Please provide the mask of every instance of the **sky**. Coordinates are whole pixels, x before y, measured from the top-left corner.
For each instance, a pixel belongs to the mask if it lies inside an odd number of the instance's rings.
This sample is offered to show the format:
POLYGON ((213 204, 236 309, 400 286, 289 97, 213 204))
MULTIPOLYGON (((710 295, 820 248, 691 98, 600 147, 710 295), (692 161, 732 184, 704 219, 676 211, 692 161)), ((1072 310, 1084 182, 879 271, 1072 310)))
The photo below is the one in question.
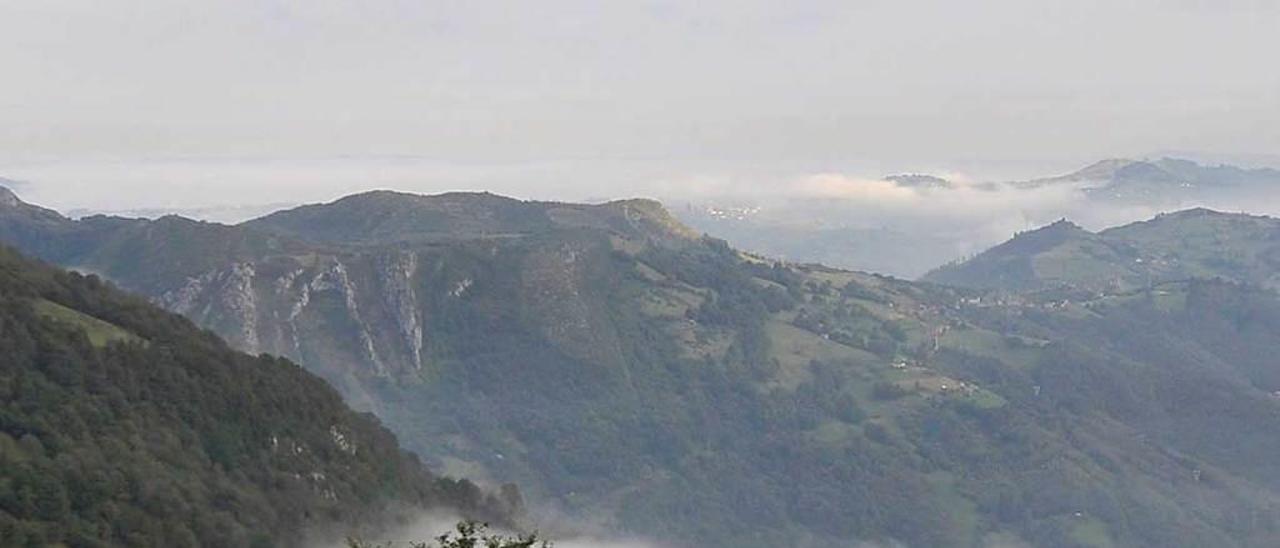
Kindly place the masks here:
POLYGON ((778 1, 732 0, 607 2, 566 0, 529 2, 357 0, 0 0, 0 177, 28 181, 23 195, 54 207, 107 209, 310 201, 374 187, 424 191, 489 190, 525 197, 571 199, 757 191, 823 173, 865 178, 906 171, 951 173, 983 178, 1043 175, 1068 171, 1099 159, 1174 150, 1231 157, 1271 158, 1280 148, 1280 0, 1170 0, 778 1))

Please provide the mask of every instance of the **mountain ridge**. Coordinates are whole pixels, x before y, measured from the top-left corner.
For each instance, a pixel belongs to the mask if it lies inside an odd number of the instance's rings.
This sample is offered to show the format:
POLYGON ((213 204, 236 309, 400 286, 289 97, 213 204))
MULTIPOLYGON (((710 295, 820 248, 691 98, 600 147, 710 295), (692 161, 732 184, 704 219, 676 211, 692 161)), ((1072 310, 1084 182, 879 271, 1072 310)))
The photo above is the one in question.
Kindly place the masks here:
POLYGON ((1225 164, 1209 165, 1178 158, 1163 157, 1156 159, 1110 159, 1097 162, 1070 174, 1015 183, 1018 188, 1045 188, 1063 185, 1080 185, 1087 197, 1096 202, 1123 205, 1141 205, 1165 207, 1183 207, 1200 203, 1232 202, 1247 199, 1255 193, 1273 191, 1280 186, 1280 170, 1269 168, 1243 168, 1225 164))
POLYGON ((680 223, 657 201, 639 199, 619 200, 598 205, 588 205, 519 200, 484 192, 458 192, 425 195, 382 190, 351 195, 329 203, 304 206, 275 213, 237 225, 295 237, 304 234, 306 239, 331 243, 384 243, 464 238, 491 238, 510 237, 578 226, 604 226, 619 230, 629 228, 654 231, 649 235, 665 239, 696 238, 697 234, 680 223))

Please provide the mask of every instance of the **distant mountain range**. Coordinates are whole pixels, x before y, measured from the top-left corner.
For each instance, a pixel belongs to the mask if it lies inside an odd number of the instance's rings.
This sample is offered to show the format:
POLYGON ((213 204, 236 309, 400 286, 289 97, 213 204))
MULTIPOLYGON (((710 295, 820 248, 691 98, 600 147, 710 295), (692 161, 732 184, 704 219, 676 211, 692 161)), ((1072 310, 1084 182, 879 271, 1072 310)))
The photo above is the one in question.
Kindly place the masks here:
MULTIPOLYGON (((13 198, 0 200, 0 239, 47 260, 104 277, 207 326, 246 351, 284 356, 331 382, 355 406, 374 411, 407 446, 444 473, 520 485, 536 507, 553 508, 617 531, 681 546, 808 547, 900 542, 912 546, 1273 546, 1280 538, 1280 373, 1267 358, 1280 333, 1280 301, 1273 292, 1230 281, 1199 278, 1161 283, 1158 295, 1125 287, 1066 297, 1052 293, 968 289, 774 260, 741 252, 686 228, 655 201, 631 200, 592 205, 521 201, 488 194, 411 195, 377 191, 286 211, 231 227, 170 217, 153 220, 95 217, 73 220, 13 198)), ((1019 246, 1048 250, 1084 231, 1064 223, 1019 246)), ((1181 227, 1195 212, 1166 219, 1181 227)), ((1175 248, 1181 242, 1149 236, 1175 248)))
POLYGON ((898 174, 884 177, 885 181, 890 181, 907 188, 923 188, 928 189, 949 188, 953 186, 951 182, 944 178, 926 174, 898 174))
POLYGON ((1163 206, 1184 206, 1189 203, 1194 203, 1241 199, 1261 193, 1274 193, 1280 186, 1280 170, 1265 168, 1247 169, 1229 165, 1205 166, 1192 161, 1172 158, 1163 158, 1155 160, 1112 159, 1101 161, 1068 175, 1019 183, 1020 187, 1031 188, 1062 184, 1083 184, 1091 199, 1107 202, 1163 206))

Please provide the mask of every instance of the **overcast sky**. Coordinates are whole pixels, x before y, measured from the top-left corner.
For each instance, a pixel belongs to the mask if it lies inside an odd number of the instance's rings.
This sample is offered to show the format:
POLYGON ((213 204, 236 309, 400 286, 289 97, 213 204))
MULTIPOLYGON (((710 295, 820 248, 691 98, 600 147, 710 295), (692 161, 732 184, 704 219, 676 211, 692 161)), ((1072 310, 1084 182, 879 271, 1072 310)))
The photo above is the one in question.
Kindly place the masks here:
POLYGON ((754 0, 641 1, 177 0, 0 0, 0 177, 23 178, 44 202, 63 207, 149 206, 184 201, 230 203, 324 198, 373 185, 422 190, 485 188, 532 197, 586 198, 661 192, 701 180, 726 190, 821 172, 868 176, 907 170, 992 174, 1060 172, 1100 158, 1177 150, 1226 155, 1280 153, 1280 2, 1273 0, 758 1, 754 0))

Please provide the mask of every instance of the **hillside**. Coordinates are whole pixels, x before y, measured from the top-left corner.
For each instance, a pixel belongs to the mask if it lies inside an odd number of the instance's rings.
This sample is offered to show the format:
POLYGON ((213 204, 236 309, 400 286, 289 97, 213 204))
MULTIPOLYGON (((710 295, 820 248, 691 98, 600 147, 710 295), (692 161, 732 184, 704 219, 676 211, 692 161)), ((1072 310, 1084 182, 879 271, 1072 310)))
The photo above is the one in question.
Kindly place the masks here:
POLYGON ((184 319, 107 287, 96 278, 60 271, 23 259, 5 247, 0 249, 0 393, 0 546, 303 546, 312 535, 334 535, 376 527, 430 508, 446 508, 488 519, 509 521, 516 503, 488 498, 473 484, 433 476, 371 417, 354 414, 324 382, 283 359, 242 355, 184 319))
MULTIPOLYGON (((694 237, 651 201, 630 201, 592 206, 519 201, 487 195, 427 197, 377 193, 281 213, 233 227, 170 219, 151 222, 99 218, 71 223, 70 231, 91 244, 63 256, 65 264, 101 272, 226 336, 241 348, 287 356, 330 381, 354 404, 373 411, 412 449, 443 470, 500 482, 517 482, 535 502, 616 530, 682 546, 848 546, 871 540, 919 546, 1270 546, 1280 537, 1280 475, 1275 467, 1276 387, 1265 363, 1244 360, 1238 348, 1259 348, 1280 334, 1280 304, 1229 284, 1171 286, 1155 293, 1064 305, 1059 298, 1004 300, 988 294, 808 265, 785 264, 738 252, 717 240, 694 237), (1188 396, 1229 413, 1182 405, 1188 396), (1232 303, 1255 302, 1243 318, 1232 303), (1250 326, 1235 335, 1227 325, 1250 326)), ((1065 224, 1026 247, 1052 248, 1085 232, 1065 224)))
POLYGON ((1024 233, 969 260, 938 269, 923 277, 927 281, 966 287, 1015 290, 1041 289, 1066 286, 1093 291, 1127 290, 1165 281, 1178 281, 1196 278, 1221 278, 1275 289, 1280 287, 1280 220, 1269 217, 1222 213, 1201 208, 1161 215, 1147 221, 1129 224, 1095 233, 1061 223, 1024 233))

